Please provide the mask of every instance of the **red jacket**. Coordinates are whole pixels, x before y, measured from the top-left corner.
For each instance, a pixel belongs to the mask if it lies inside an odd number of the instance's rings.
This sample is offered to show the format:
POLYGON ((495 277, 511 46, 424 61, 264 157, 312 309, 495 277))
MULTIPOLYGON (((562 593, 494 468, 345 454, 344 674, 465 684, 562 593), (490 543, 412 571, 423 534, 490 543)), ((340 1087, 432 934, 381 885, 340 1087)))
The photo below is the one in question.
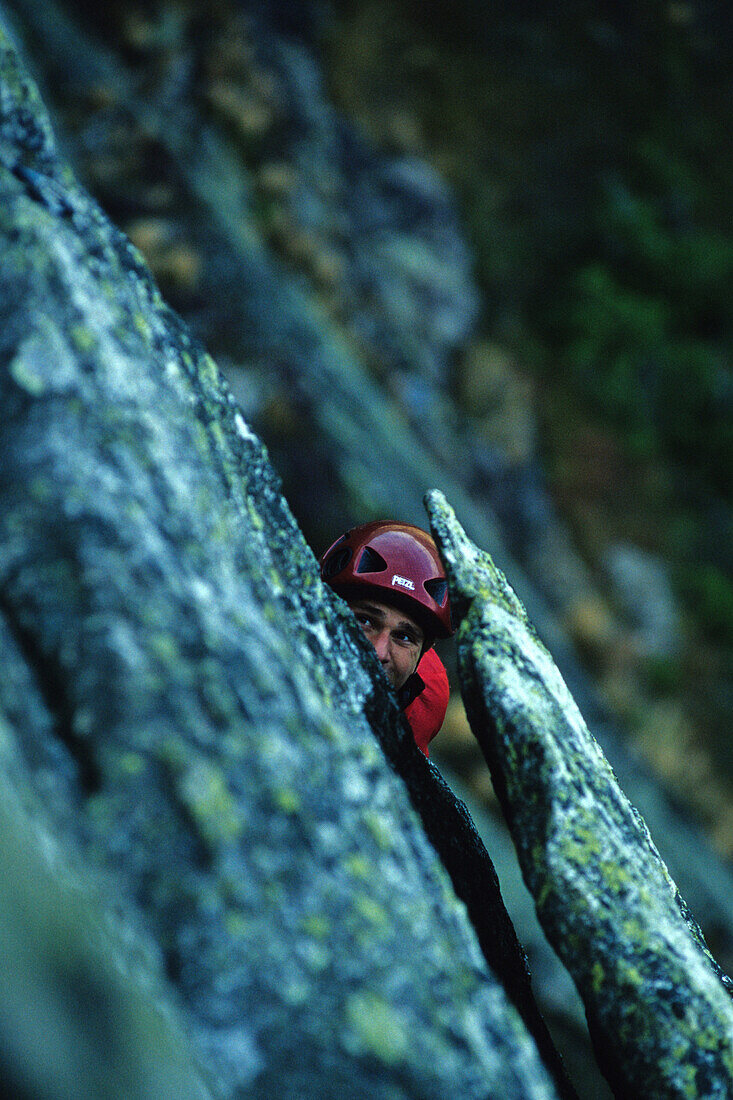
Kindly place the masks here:
POLYGON ((431 648, 427 650, 418 663, 416 671, 411 679, 414 683, 414 687, 410 694, 411 698, 404 708, 404 712, 411 727, 416 743, 426 756, 429 756, 428 745, 439 731, 445 718, 449 697, 449 684, 446 671, 435 650, 431 648))

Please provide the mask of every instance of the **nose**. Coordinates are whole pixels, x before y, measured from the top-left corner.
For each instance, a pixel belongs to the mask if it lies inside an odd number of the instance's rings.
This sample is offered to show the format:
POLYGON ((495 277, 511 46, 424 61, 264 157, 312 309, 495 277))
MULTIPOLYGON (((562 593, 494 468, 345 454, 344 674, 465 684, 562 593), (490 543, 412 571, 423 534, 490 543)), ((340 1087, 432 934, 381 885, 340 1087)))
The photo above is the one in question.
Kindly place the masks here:
POLYGON ((387 663, 389 659, 389 644, 390 638, 389 631, 387 629, 375 634, 371 639, 373 643, 377 656, 382 663, 387 663))

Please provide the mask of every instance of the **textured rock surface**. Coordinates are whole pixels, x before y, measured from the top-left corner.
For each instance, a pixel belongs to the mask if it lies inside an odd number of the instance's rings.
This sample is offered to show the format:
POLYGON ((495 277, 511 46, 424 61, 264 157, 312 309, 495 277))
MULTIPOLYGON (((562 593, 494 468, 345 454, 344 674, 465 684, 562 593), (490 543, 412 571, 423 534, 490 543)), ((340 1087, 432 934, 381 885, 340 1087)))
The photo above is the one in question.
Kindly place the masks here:
MULTIPOLYGON (((36 830, 56 837, 55 867, 82 866, 95 882, 122 944, 120 967, 142 956, 168 991, 207 1086, 221 1096, 442 1096, 551 1097, 556 1093, 527 1030, 484 961, 479 942, 412 805, 424 803, 427 831, 448 838, 444 855, 459 890, 464 866, 471 869, 469 906, 484 905, 482 944, 489 954, 493 923, 505 921, 493 881, 477 899, 476 869, 491 867, 468 820, 414 745, 367 644, 344 606, 319 584, 316 565, 283 500, 263 449, 221 382, 216 367, 163 302, 138 254, 75 182, 58 157, 47 118, 6 34, 0 30, 0 389, 6 423, 0 441, 0 708, 19 789, 28 781, 36 830), (372 727, 407 782, 411 797, 376 743, 372 727)), ((494 950, 525 984, 521 952, 507 935, 494 950)), ((109 1080, 109 1095, 126 1095, 124 1080, 109 1080)))
POLYGON ((712 959, 639 814, 625 798, 601 750, 589 732, 550 655, 537 638, 517 597, 490 557, 467 538, 441 493, 432 493, 427 500, 432 528, 449 572, 452 606, 461 622, 458 641, 463 696, 472 726, 483 749, 544 929, 575 980, 585 1004, 597 1058, 618 1097, 729 1097, 733 1091, 733 985, 712 959))
MULTIPOLYGON (((1 573, 3 642, 0 699, 43 802, 42 825, 65 839, 56 864, 78 848, 91 866, 113 866, 125 925, 150 922, 175 997, 182 996, 208 1075, 224 1093, 251 1053, 259 1016, 249 1010, 263 982, 270 993, 282 970, 256 976, 236 930, 260 907, 284 950, 301 940, 294 915, 301 903, 344 903, 350 887, 339 873, 374 868, 368 837, 335 827, 330 810, 403 831, 407 850, 387 863, 423 891, 425 872, 442 899, 451 896, 398 785, 375 757, 365 709, 471 916, 479 943, 536 1036, 548 1066, 553 1058, 527 996, 527 971, 497 895, 490 862, 466 815, 399 728, 380 680, 362 672, 363 645, 320 589, 308 556, 257 442, 218 382, 213 366, 162 303, 139 259, 109 226, 59 163, 39 105, 6 67, 0 142, 3 254, 17 269, 3 269, 1 354, 8 421, 2 448, 3 545, 14 554, 1 573), (305 841, 316 881, 310 893, 302 870, 291 913, 259 904, 256 885, 269 873, 288 886, 287 863, 266 852, 271 836, 253 829, 256 856, 240 862, 250 808, 285 818, 272 835, 305 841), (299 783, 305 773, 337 785, 319 808, 292 785, 276 786, 283 750, 299 783), (312 728, 321 720, 333 735, 333 760, 312 728), (296 656, 299 671, 280 694, 282 668, 296 656), (277 758, 246 767, 263 742, 277 758), (243 1003, 255 1021, 243 1028, 231 1022, 243 1003), (304 735, 274 748, 283 725, 304 735), (241 627, 251 633, 248 652, 239 652, 241 627), (342 646, 336 660, 325 633, 342 646)), ((448 459, 453 436, 442 434, 419 385, 410 383, 418 435, 391 409, 322 305, 260 241, 236 146, 191 112, 185 67, 169 66, 152 92, 80 33, 56 4, 12 3, 54 96, 83 88, 75 154, 87 152, 103 176, 115 136, 119 152, 143 132, 146 152, 181 219, 166 231, 202 250, 162 249, 161 268, 202 331, 218 331, 247 408, 298 426, 309 447, 311 485, 349 489, 349 506, 410 513, 427 484, 443 484, 478 541, 506 563, 485 505, 471 506, 448 459), (107 99, 113 123, 105 130, 93 105, 107 99)), ((284 999, 312 994, 332 1031, 327 1056, 343 1067, 338 1027, 346 1028, 348 1059, 364 1037, 382 1043, 391 1064, 373 1072, 368 1088, 378 1092, 383 1073, 407 1093, 426 1095, 424 1079, 388 1040, 404 1003, 352 1000, 347 1021, 316 979, 286 996, 278 986, 272 1020, 284 999)), ((630 765, 623 786, 643 788, 684 874, 704 901, 700 915, 725 923, 733 894, 700 848, 700 836, 672 819, 663 795, 630 765)), ((480 1011, 486 1041, 476 1056, 492 1063, 482 1087, 511 1096, 513 1053, 493 1045, 493 1025, 480 1011)), ((339 121, 322 113, 309 131, 325 156, 290 207, 304 223, 334 146, 326 131, 339 121)), ((338 980, 341 949, 368 938, 369 921, 352 923, 333 940, 317 918, 306 926, 338 980)), ((127 216, 140 215, 145 189, 132 155, 129 178, 108 169, 105 202, 116 200, 127 216)), ((274 44, 279 66, 305 96, 323 93, 302 51, 274 44)), ((435 338, 419 370, 436 375, 471 311, 435 338)), ((410 178, 402 174, 396 203, 385 188, 378 209, 388 219, 401 211, 410 178)), ((288 1004, 292 1050, 308 1043, 300 1007, 288 1004)), ((558 654, 558 639, 535 594, 530 612, 558 654)), ((391 290, 410 289, 410 265, 390 266, 391 290)), ((375 345, 394 348, 405 329, 398 324, 387 336, 377 325, 375 345)), ((466 291, 462 253, 458 250, 452 301, 466 291)), ((162 224, 136 221, 136 238, 151 243, 162 224)), ((376 270, 367 240, 353 271, 376 270)), ((344 977, 350 990, 358 986, 360 959, 344 977)), ((405 899, 375 896, 388 914, 405 899)), ((364 300, 356 300, 350 318, 366 314, 364 300)), ((488 981, 479 958, 476 990, 488 981)), ((456 1042, 470 1032, 467 1009, 456 1042)), ((352 177, 370 166, 349 161, 352 177)), ((476 946, 461 916, 460 935, 476 946)))
POLYGON ((122 934, 101 884, 91 882, 83 867, 70 868, 69 855, 41 825, 39 809, 20 778, 22 770, 13 748, 22 739, 0 722, 0 1015, 3 1040, 0 1055, 0 1076, 4 1096, 90 1100, 137 1097, 176 1097, 182 1100, 205 1100, 209 1095, 191 1058, 190 1044, 170 987, 160 977, 160 963, 155 950, 131 950, 131 938, 122 934))
MULTIPOLYGON (((99 6, 6 0, 26 38, 79 172, 115 219, 145 246, 166 293, 226 371, 249 424, 267 443, 286 482, 288 500, 314 548, 323 549, 346 521, 385 513, 424 523, 420 500, 430 486, 442 486, 474 540, 501 561, 628 793, 650 824, 676 881, 704 923, 709 940, 724 957, 733 949, 733 875, 626 744, 571 650, 558 614, 588 588, 589 579, 556 521, 536 468, 504 478, 500 469, 472 484, 469 442, 445 408, 437 388, 421 389, 428 375, 415 373, 409 387, 423 396, 412 411, 369 374, 370 357, 350 323, 366 306, 351 275, 334 289, 342 301, 334 308, 312 268, 320 247, 302 248, 306 216, 320 203, 327 246, 346 262, 373 246, 359 238, 348 183, 377 199, 381 241, 413 232, 433 247, 452 278, 442 290, 467 334, 471 317, 460 305, 475 295, 462 264, 460 243, 450 243, 447 224, 434 231, 445 195, 437 184, 432 193, 436 206, 411 190, 404 172, 398 198, 361 175, 382 179, 396 169, 393 161, 357 142, 345 119, 332 109, 307 33, 315 9, 223 0, 214 19, 196 23, 197 4, 182 1, 173 20, 128 16, 128 5, 99 6), (308 104, 286 97, 299 122, 275 111, 275 89, 299 87, 308 104), (529 576, 507 550, 540 534, 541 551, 526 558, 529 576), (221 86, 224 77, 239 98, 238 126, 222 111, 221 86), (288 233, 272 233, 271 219, 285 210, 292 216, 288 233), (255 140, 240 128, 256 116, 263 130, 255 140), (313 149, 297 138, 305 114, 313 149), (336 227, 326 217, 333 202, 340 209, 336 227), (323 194, 336 179, 336 193, 324 204, 323 194), (217 110, 209 110, 213 89, 218 89, 217 110), (107 28, 104 44, 91 31, 107 28), (359 160, 345 156, 358 144, 359 160)), ((452 340, 431 343, 430 358, 444 362, 452 340)), ((394 347, 397 329, 377 343, 394 347)), ((386 318, 375 315, 374 328, 382 330, 386 318)), ((426 295, 420 309, 429 313, 432 298, 426 295)), ((393 289, 401 285, 389 268, 393 289)))

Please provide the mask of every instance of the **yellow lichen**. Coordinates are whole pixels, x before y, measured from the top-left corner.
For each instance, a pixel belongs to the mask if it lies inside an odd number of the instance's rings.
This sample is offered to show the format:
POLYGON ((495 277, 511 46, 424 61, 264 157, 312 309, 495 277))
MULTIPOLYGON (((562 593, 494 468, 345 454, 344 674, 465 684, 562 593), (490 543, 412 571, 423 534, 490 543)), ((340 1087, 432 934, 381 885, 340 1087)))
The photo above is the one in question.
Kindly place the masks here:
POLYGON ((631 877, 626 869, 614 861, 606 860, 599 863, 599 868, 608 886, 616 893, 621 892, 631 882, 631 877))
POLYGON ((144 313, 138 312, 134 312, 132 319, 134 326, 138 332, 145 340, 149 340, 151 336, 151 327, 144 313))
POLYGON ((354 900, 354 908, 360 916, 370 924, 379 927, 385 927, 388 922, 388 916, 383 906, 372 898, 367 895, 357 895, 354 900))
POLYGON ((145 760, 139 753, 131 752, 126 752, 120 757, 119 764, 120 772, 125 775, 131 777, 137 776, 143 773, 145 769, 145 760))
POLYGON ((279 809, 285 813, 290 814, 295 814, 301 809, 301 802, 299 794, 292 788, 283 787, 275 791, 273 795, 274 802, 279 809))
POLYGON ((250 935, 252 930, 250 921, 244 917, 241 913, 231 909, 226 912, 224 919, 225 926, 228 934, 234 937, 241 938, 250 935))
POLYGON ((176 640, 171 635, 165 634, 156 634, 151 637, 149 641, 150 653, 164 663, 169 664, 176 661, 180 658, 180 652, 176 640))
POLYGON ((375 812, 369 810, 364 813, 363 817, 364 823, 372 836, 378 847, 384 851, 391 850, 393 842, 391 832, 381 817, 375 812))
POLYGON ((593 989, 596 994, 600 992, 605 978, 605 973, 603 965, 598 961, 594 963, 592 970, 592 981, 593 989))
POLYGON ((624 960, 620 960, 617 970, 619 982, 622 984, 626 984, 639 988, 643 983, 643 978, 637 967, 628 963, 624 960))
POLYGON ((18 386, 33 397, 39 397, 45 392, 46 388, 45 380, 37 373, 33 369, 23 358, 17 357, 10 362, 9 369, 11 375, 18 386))
POLYGON ((85 325, 81 324, 77 324, 70 327, 70 336, 77 350, 84 354, 88 353, 96 347, 98 341, 94 332, 85 325))
POLYGON ((198 366, 198 371, 200 379, 211 384, 219 384, 219 373, 218 368, 213 358, 207 352, 199 359, 198 366))
POLYGON ((410 1048, 409 1030, 404 1016, 382 997, 372 992, 366 991, 351 995, 346 1002, 345 1011, 347 1021, 362 1048, 385 1064, 394 1065, 402 1061, 410 1048))
POLYGON ((370 866, 365 857, 359 854, 355 854, 348 856, 345 862, 345 867, 354 877, 362 879, 368 879, 370 872, 370 866))
POLYGON ((331 925, 329 921, 325 916, 318 914, 312 914, 302 921, 301 928, 306 935, 318 940, 324 940, 331 934, 331 925))
POLYGON ((210 764, 199 761, 194 765, 186 769, 179 783, 179 789, 184 803, 206 840, 214 844, 233 841, 241 834, 242 824, 236 813, 236 803, 227 786, 224 776, 210 764))
POLYGON ((646 934, 645 929, 641 922, 635 918, 631 918, 624 921, 622 927, 625 935, 637 944, 641 943, 642 940, 646 942, 646 934))

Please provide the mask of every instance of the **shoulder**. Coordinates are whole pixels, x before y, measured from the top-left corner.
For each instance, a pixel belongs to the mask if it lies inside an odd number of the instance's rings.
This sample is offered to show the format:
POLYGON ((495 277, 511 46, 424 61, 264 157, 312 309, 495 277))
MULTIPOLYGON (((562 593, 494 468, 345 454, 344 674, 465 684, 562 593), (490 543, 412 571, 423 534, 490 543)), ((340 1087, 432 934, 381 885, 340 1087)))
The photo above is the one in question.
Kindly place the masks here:
POLYGON ((444 720, 449 699, 449 685, 447 673, 443 664, 434 649, 429 649, 420 660, 416 671, 424 686, 420 692, 404 710, 418 746, 428 756, 428 745, 440 730, 444 720))
POLYGON ((447 672, 440 658, 433 647, 427 650, 418 663, 417 670, 427 689, 444 692, 446 696, 446 706, 449 689, 447 672))

